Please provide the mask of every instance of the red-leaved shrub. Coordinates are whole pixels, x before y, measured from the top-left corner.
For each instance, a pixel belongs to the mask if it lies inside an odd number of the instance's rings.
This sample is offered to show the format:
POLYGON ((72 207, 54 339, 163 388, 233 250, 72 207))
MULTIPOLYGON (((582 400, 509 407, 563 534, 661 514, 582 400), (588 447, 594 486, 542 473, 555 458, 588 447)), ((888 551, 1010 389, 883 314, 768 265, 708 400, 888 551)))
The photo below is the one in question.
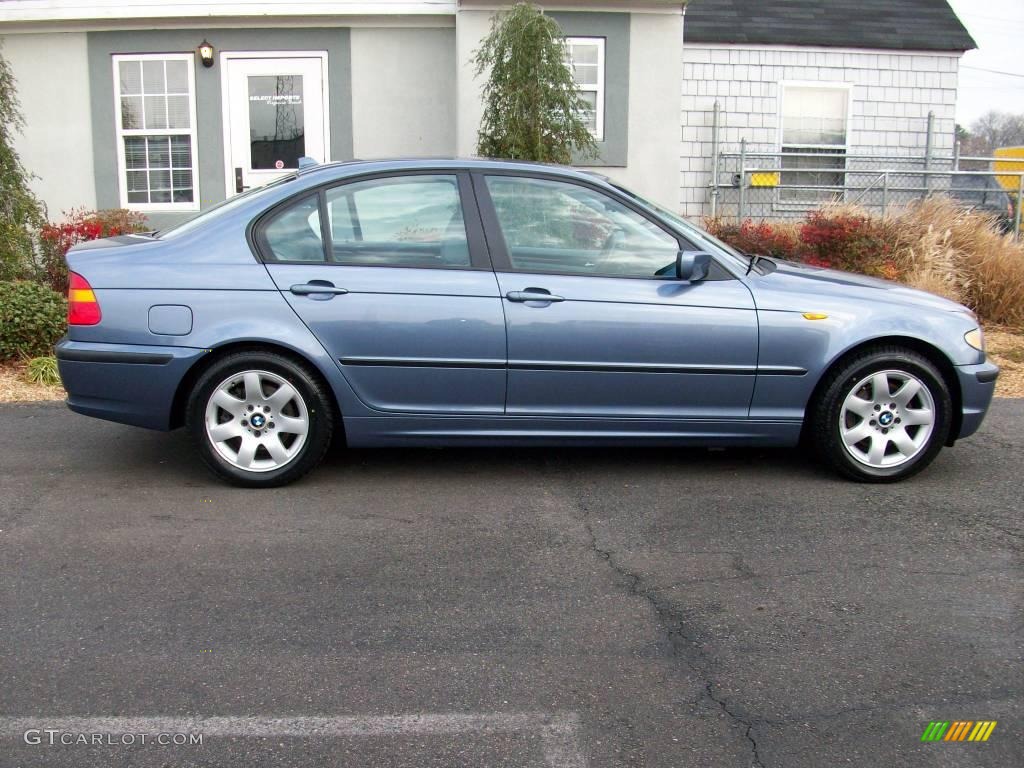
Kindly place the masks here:
POLYGON ((868 216, 836 209, 824 209, 811 212, 800 230, 800 239, 807 249, 804 260, 809 263, 893 279, 899 275, 892 257, 892 245, 886 241, 884 230, 879 221, 868 216))
POLYGON ((760 255, 789 260, 800 258, 803 249, 799 237, 799 230, 796 225, 786 222, 768 222, 763 220, 756 223, 748 218, 738 224, 722 220, 709 218, 704 220, 704 226, 707 231, 744 253, 760 255))
POLYGON ((40 232, 41 270, 40 281, 62 294, 67 288, 67 268, 64 257, 69 249, 77 243, 134 232, 145 231, 148 227, 144 214, 123 209, 113 209, 97 211, 88 211, 84 209, 76 209, 65 213, 65 221, 57 224, 49 223, 43 226, 40 232))

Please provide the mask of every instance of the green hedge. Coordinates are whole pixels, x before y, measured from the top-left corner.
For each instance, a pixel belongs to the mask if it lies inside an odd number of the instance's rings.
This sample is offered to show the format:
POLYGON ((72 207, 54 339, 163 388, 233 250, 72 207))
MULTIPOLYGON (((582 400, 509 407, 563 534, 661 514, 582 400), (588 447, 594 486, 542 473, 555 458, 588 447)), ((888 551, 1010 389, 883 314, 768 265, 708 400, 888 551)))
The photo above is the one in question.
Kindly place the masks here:
POLYGON ((52 354, 53 346, 66 330, 66 299, 49 288, 36 283, 25 281, 0 282, 0 361, 23 356, 34 357, 52 354))

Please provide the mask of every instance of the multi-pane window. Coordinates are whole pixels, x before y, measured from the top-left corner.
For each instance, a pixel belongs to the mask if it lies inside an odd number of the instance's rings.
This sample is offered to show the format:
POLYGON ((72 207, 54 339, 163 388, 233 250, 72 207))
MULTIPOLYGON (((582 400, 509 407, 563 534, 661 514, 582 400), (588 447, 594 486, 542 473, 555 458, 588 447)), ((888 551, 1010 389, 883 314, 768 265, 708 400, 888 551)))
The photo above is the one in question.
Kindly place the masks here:
POLYGON ((780 201, 784 203, 816 205, 823 202, 842 199, 845 175, 849 115, 850 91, 848 86, 782 85, 782 116, 781 136, 782 166, 780 201))
POLYGON ((582 117, 597 141, 603 141, 604 137, 605 62, 605 38, 571 37, 565 40, 568 63, 573 70, 575 81, 581 97, 588 106, 582 117))
POLYGON ((118 160, 122 206, 145 211, 174 210, 198 210, 197 171, 193 54, 161 54, 149 55, 115 56, 113 60, 117 122, 118 160))

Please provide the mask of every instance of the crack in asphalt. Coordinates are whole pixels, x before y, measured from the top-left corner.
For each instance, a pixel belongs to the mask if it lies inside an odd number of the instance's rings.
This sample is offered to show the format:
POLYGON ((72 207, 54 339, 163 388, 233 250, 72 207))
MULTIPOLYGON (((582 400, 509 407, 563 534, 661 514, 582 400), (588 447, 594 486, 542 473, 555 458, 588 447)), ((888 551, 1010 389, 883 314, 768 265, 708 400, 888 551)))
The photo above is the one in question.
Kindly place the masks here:
MULTIPOLYGON (((828 712, 794 714, 780 718, 753 716, 729 704, 727 699, 716 694, 703 652, 699 648, 699 640, 684 630, 683 614, 657 595, 656 591, 645 586, 644 578, 620 564, 611 550, 602 548, 590 519, 590 510, 584 494, 576 493, 575 499, 581 523, 589 541, 589 548, 621 578, 627 582, 627 594, 646 600, 651 605, 672 645, 673 654, 679 658, 704 682, 703 695, 712 702, 732 721, 743 728, 744 738, 749 742, 753 768, 767 768, 755 730, 762 726, 784 727, 795 722, 823 722, 856 713, 904 710, 907 705, 885 703, 854 706, 828 712)), ((951 703, 966 706, 1006 696, 1012 698, 1014 691, 993 691, 982 697, 957 697, 955 701, 944 699, 935 703, 948 707, 951 703)), ((736 578, 755 579, 764 578, 744 564, 740 553, 734 553, 734 566, 744 574, 736 578)), ((927 706, 929 702, 915 702, 914 706, 927 706)), ((937 573, 930 571, 920 571, 925 574, 937 573)), ((967 575, 959 573, 948 573, 957 576, 967 575)), ((866 566, 881 569, 883 566, 866 566)))
MULTIPOLYGON (((698 638, 685 630, 685 614, 659 595, 665 588, 654 588, 647 585, 643 576, 629 569, 617 560, 613 550, 602 547, 592 523, 588 494, 577 487, 562 472, 562 478, 569 485, 570 495, 579 514, 578 519, 587 537, 589 549, 626 583, 627 594, 644 599, 651 606, 671 645, 673 655, 678 658, 704 683, 702 693, 705 698, 719 708, 742 732, 749 745, 752 768, 767 768, 756 730, 765 726, 784 727, 795 722, 824 722, 855 713, 904 710, 907 705, 888 703, 858 705, 828 712, 792 714, 778 718, 752 715, 716 693, 706 654, 701 650, 698 638)), ((780 574, 761 574, 744 562, 742 553, 734 551, 715 551, 715 554, 731 555, 736 576, 692 580, 687 582, 677 582, 670 586, 708 581, 751 580, 765 580, 822 573, 820 569, 780 574)), ((964 578, 985 571, 1000 571, 1005 569, 980 569, 974 572, 905 568, 874 564, 864 564, 852 570, 898 570, 906 573, 964 578)), ((967 706, 980 701, 972 697, 964 698, 956 697, 956 704, 967 706)), ((1000 693, 994 690, 980 700, 987 701, 1000 693)), ((949 707, 950 700, 944 699, 939 703, 949 707)), ((983 520, 979 521, 993 528, 999 527, 983 520)), ((920 706, 928 702, 916 702, 914 706, 920 706)))
POLYGON ((715 695, 714 683, 704 666, 692 659, 691 654, 702 657, 700 650, 690 651, 698 646, 698 640, 683 630, 683 618, 680 614, 651 590, 645 587, 643 578, 617 562, 612 552, 601 547, 589 518, 589 507, 581 494, 576 494, 576 505, 581 514, 580 520, 589 540, 590 549, 617 574, 628 582, 627 594, 645 599, 654 610, 671 643, 674 655, 681 659, 704 683, 703 692, 706 698, 715 704, 732 721, 743 727, 743 733, 750 746, 753 768, 767 768, 761 757, 760 747, 754 733, 755 727, 765 721, 759 718, 752 718, 730 707, 726 699, 715 695))

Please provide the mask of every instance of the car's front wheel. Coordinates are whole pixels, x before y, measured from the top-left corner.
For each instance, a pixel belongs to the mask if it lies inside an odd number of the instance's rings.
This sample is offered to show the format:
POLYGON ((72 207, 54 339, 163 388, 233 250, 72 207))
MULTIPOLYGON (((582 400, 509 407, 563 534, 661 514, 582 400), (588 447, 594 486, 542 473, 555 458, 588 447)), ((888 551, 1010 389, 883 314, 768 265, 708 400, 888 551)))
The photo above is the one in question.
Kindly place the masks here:
POLYGON ((897 347, 880 347, 865 351, 842 364, 826 379, 810 413, 810 437, 818 455, 843 475, 862 482, 892 482, 906 478, 924 469, 936 456, 946 441, 952 423, 952 402, 948 388, 941 374, 929 360, 914 351, 897 347))
POLYGON ((247 487, 271 487, 287 484, 304 475, 320 462, 330 443, 334 424, 332 401, 324 386, 308 369, 277 353, 244 351, 228 355, 212 364, 198 379, 191 393, 186 416, 188 427, 204 463, 218 476, 234 484, 247 487))

